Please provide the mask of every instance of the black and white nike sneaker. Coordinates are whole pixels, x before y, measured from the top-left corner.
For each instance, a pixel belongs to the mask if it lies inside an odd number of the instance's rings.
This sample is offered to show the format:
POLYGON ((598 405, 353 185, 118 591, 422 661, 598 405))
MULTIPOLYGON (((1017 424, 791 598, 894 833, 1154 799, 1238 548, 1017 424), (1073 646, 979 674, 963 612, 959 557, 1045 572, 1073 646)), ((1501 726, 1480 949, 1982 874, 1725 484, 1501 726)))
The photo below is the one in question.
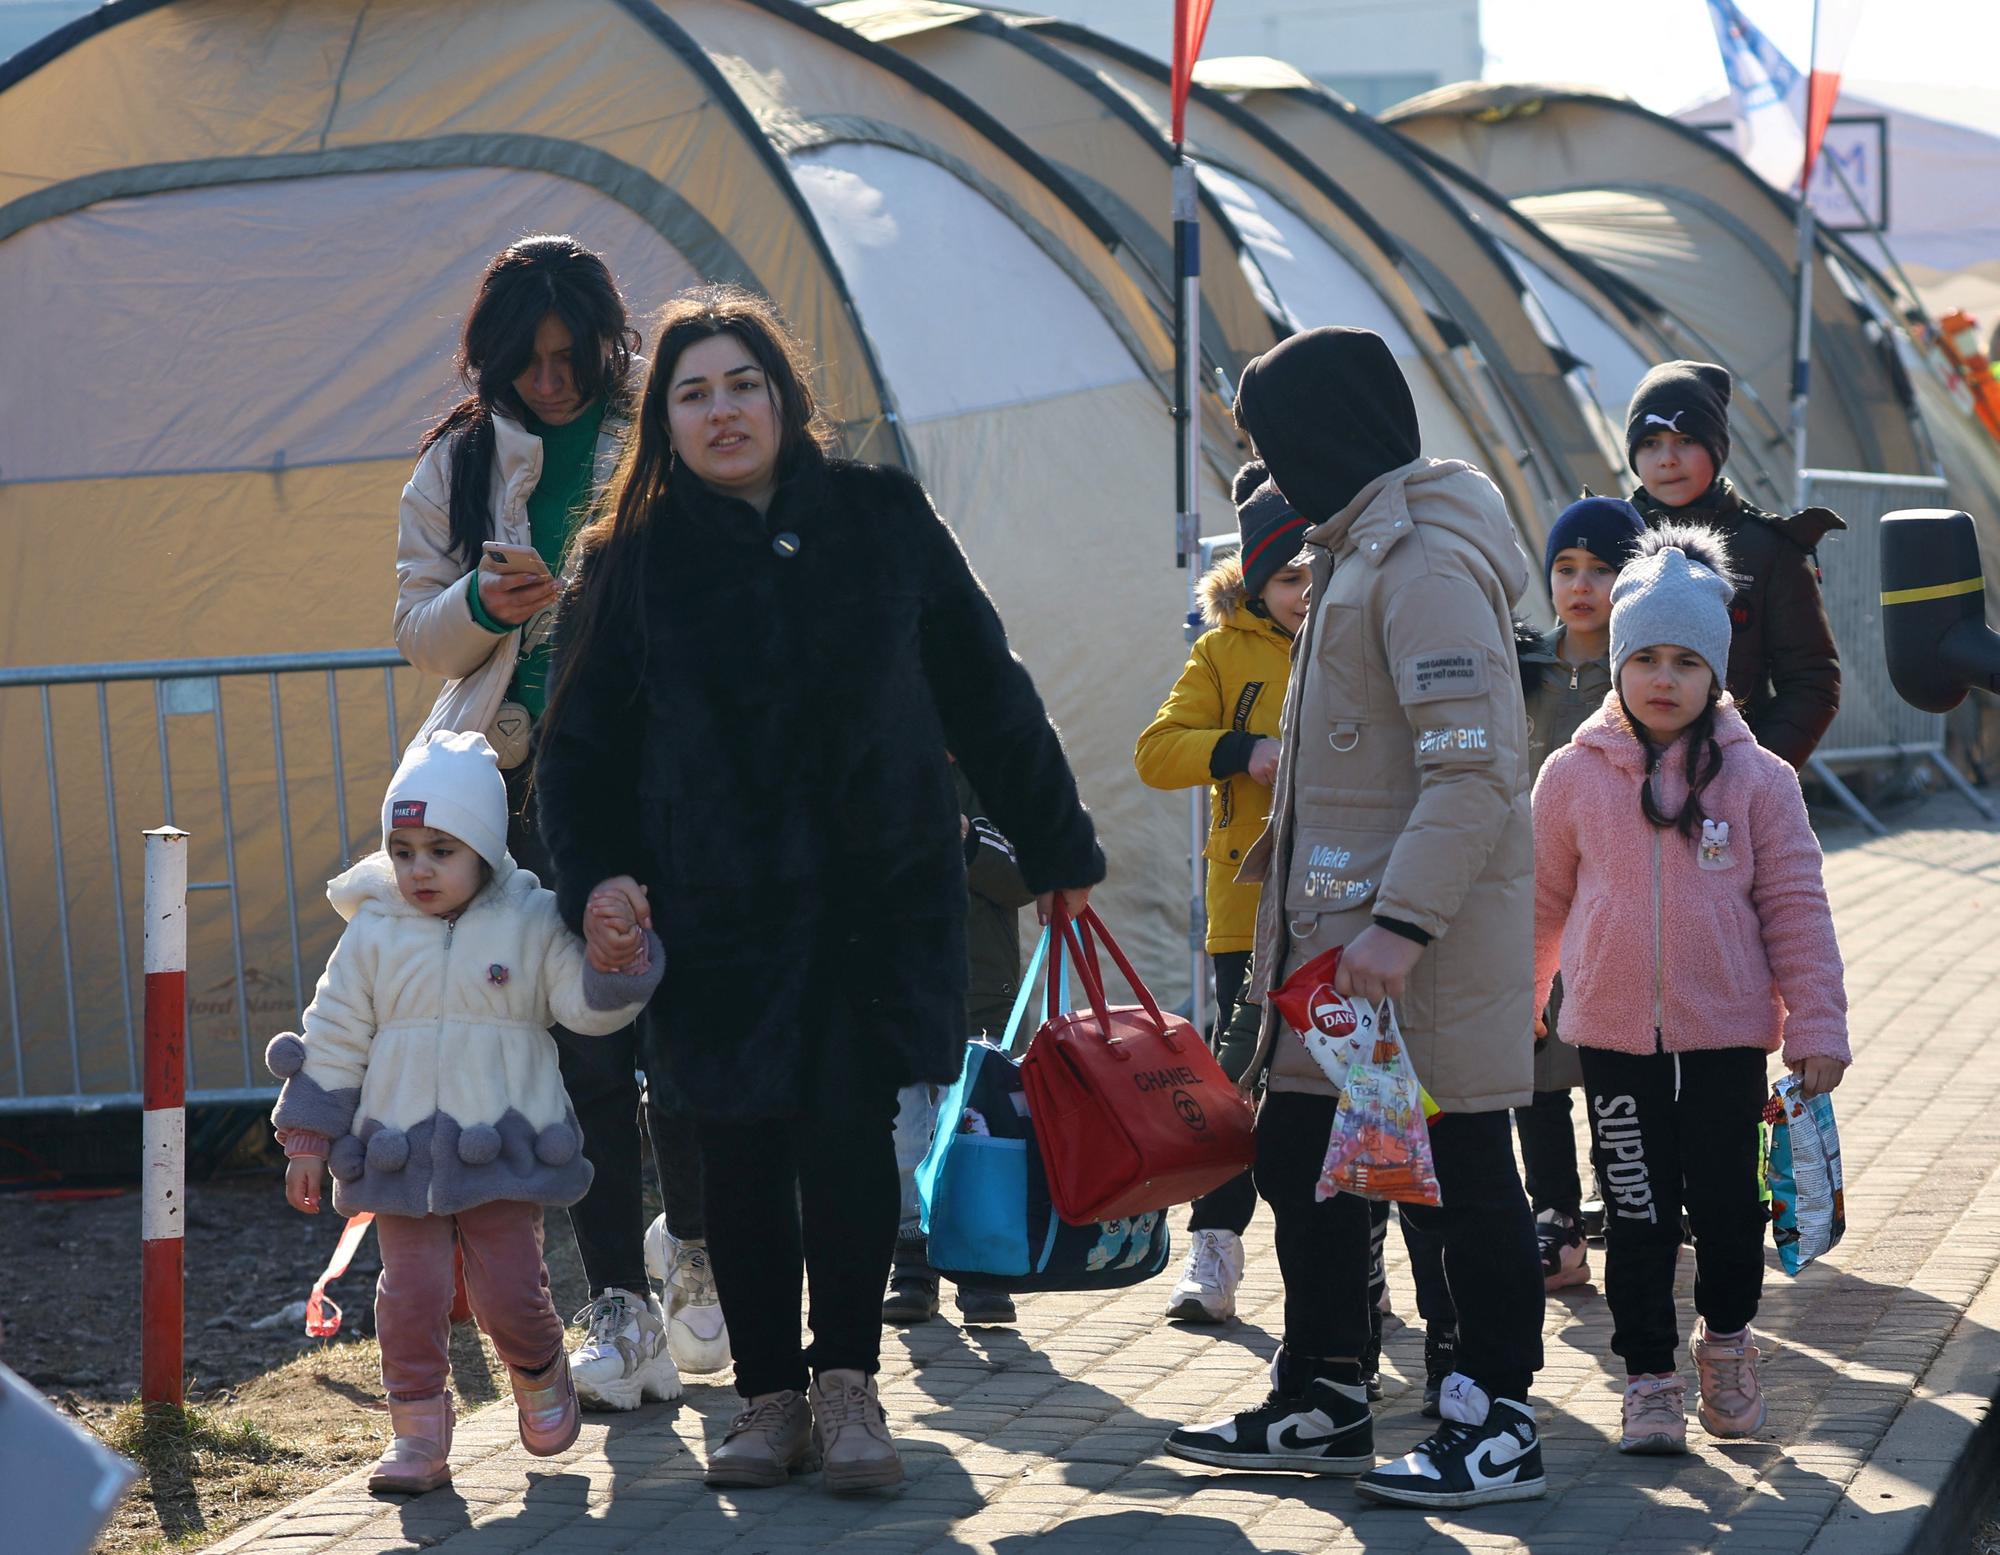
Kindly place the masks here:
POLYGON ((1503 1399, 1491 1400, 1463 1374, 1455 1374, 1447 1381, 1441 1401, 1442 1423, 1432 1435, 1401 1458, 1360 1477, 1355 1488, 1364 1497, 1393 1504, 1448 1509, 1541 1497, 1546 1487, 1534 1417, 1527 1405, 1503 1399))
POLYGON ((1364 1387, 1323 1378, 1288 1376, 1281 1352, 1272 1365, 1273 1387, 1263 1405, 1211 1425, 1182 1427, 1172 1432, 1164 1447, 1169 1454, 1192 1462, 1241 1471, 1359 1475, 1374 1465, 1373 1420, 1364 1387))

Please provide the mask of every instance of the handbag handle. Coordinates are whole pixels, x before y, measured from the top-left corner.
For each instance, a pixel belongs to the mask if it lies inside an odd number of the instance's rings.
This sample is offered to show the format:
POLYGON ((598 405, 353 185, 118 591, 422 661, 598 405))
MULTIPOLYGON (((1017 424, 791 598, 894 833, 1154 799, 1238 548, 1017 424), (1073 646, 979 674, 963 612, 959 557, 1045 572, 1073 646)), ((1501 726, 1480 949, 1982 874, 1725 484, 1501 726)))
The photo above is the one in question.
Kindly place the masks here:
POLYGON ((1065 944, 1075 959, 1100 1030, 1107 1034, 1107 1045, 1121 1060, 1130 1060, 1117 1044, 1108 1041, 1111 1023, 1095 944, 1099 939, 1140 1001, 1158 1033, 1172 1051, 1179 1052, 1180 1045, 1150 991, 1094 909, 1087 907, 1074 920, 1066 913, 1059 897, 1054 905, 1051 928, 1060 931, 1061 942, 1050 965, 1050 984, 1052 996, 1056 969, 1061 963, 1061 948, 1065 944))
MULTIPOLYGON (((1045 927, 1038 939, 1022 977, 1013 1007, 998 1046, 1010 1055, 1018 1050, 1022 1031, 1027 1028, 1026 1020, 1032 1000, 1041 984, 1040 973, 1051 948, 1052 930, 1045 927)), ((1050 988, 1060 987, 1054 996, 1066 1007, 1069 995, 1067 969, 1050 964, 1050 988)), ((1043 1020, 1059 1005, 1048 1001, 1050 996, 1045 993, 1043 1020)), ((1037 1027, 1043 1022, 1038 1020, 1033 1025, 1037 1027)))

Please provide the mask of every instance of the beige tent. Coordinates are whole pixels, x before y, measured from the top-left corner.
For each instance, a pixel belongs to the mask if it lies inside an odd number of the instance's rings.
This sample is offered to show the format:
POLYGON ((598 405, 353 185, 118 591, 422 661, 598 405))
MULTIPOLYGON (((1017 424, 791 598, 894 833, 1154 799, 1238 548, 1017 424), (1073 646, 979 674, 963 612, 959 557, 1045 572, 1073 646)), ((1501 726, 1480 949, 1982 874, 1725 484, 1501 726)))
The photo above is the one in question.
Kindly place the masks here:
MULTIPOLYGON (((1619 275, 1659 303, 1736 374, 1748 416, 1738 427, 1776 447, 1784 444, 1791 362, 1794 226, 1788 203, 1708 137, 1615 96, 1580 88, 1473 83, 1440 89, 1394 108, 1382 117, 1405 136, 1472 173, 1570 250, 1619 275)), ((1932 466, 1891 348, 1870 338, 1865 315, 1836 284, 1815 287, 1813 347, 1817 373, 1808 437, 1814 464, 1918 475, 1932 466)))
MULTIPOLYGON (((793 5, 578 0, 256 3, 252 0, 125 0, 56 35, 0 72, 0 335, 33 371, 0 374, 0 514, 12 579, 0 626, 11 667, 368 648, 388 641, 395 503, 421 429, 446 402, 453 329, 485 258, 524 231, 571 230, 605 253, 642 309, 698 276, 735 279, 768 291, 814 341, 849 449, 916 469, 968 545, 1061 722, 1115 862, 1107 903, 1168 998, 1185 996, 1185 808, 1131 781, 1130 746, 1182 656, 1183 575, 1173 566, 1171 448, 1162 397, 1171 350, 1160 316, 1092 211, 1000 126, 884 49, 793 5)), ((252 1053, 294 1019, 335 927, 317 883, 365 846, 395 740, 412 730, 435 688, 398 673, 387 717, 381 669, 189 682, 0 690, 0 878, 7 938, 0 1104, 128 1095, 135 1081, 130 1007, 138 963, 136 828, 168 816, 194 833, 193 897, 193 1086, 216 1096, 265 1083, 252 1053), (38 748, 45 693, 53 772, 38 748)), ((1211 475, 1204 505, 1226 512, 1225 488, 1211 475)))

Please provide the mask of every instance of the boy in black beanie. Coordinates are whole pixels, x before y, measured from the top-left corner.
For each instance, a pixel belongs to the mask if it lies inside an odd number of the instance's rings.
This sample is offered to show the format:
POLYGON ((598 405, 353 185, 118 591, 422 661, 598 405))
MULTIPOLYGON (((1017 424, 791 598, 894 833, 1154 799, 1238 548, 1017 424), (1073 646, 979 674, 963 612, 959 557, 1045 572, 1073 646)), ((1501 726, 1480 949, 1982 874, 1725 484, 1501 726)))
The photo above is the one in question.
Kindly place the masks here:
POLYGON ((1836 514, 1819 507, 1784 518, 1752 508, 1720 472, 1730 453, 1728 407, 1733 380, 1718 364, 1682 360, 1660 364, 1645 375, 1634 394, 1626 420, 1627 461, 1641 483, 1630 499, 1652 528, 1665 522, 1706 524, 1722 532, 1745 582, 1731 603, 1732 640, 1725 681, 1759 743, 1802 768, 1837 714, 1841 687, 1838 654, 1820 593, 1815 549, 1826 533, 1847 527, 1836 514))

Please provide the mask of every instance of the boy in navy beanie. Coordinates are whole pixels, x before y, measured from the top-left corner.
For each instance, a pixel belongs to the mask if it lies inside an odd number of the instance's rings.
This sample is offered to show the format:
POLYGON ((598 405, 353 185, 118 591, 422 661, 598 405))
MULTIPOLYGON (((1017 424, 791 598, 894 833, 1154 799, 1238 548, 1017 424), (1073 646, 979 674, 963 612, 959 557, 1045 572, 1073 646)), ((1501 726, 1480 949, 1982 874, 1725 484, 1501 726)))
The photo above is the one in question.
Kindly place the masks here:
POLYGON ((1830 509, 1813 508, 1785 517, 1751 507, 1721 471, 1730 453, 1728 409, 1733 381, 1719 364, 1681 360, 1657 365, 1640 381, 1625 418, 1628 463, 1640 481, 1631 498, 1650 528, 1671 522, 1706 525, 1722 532, 1743 580, 1729 608, 1733 631, 1725 681, 1759 743, 1801 768, 1837 714, 1840 697, 1840 661, 1819 589, 1816 547, 1826 533, 1847 527, 1830 509))

